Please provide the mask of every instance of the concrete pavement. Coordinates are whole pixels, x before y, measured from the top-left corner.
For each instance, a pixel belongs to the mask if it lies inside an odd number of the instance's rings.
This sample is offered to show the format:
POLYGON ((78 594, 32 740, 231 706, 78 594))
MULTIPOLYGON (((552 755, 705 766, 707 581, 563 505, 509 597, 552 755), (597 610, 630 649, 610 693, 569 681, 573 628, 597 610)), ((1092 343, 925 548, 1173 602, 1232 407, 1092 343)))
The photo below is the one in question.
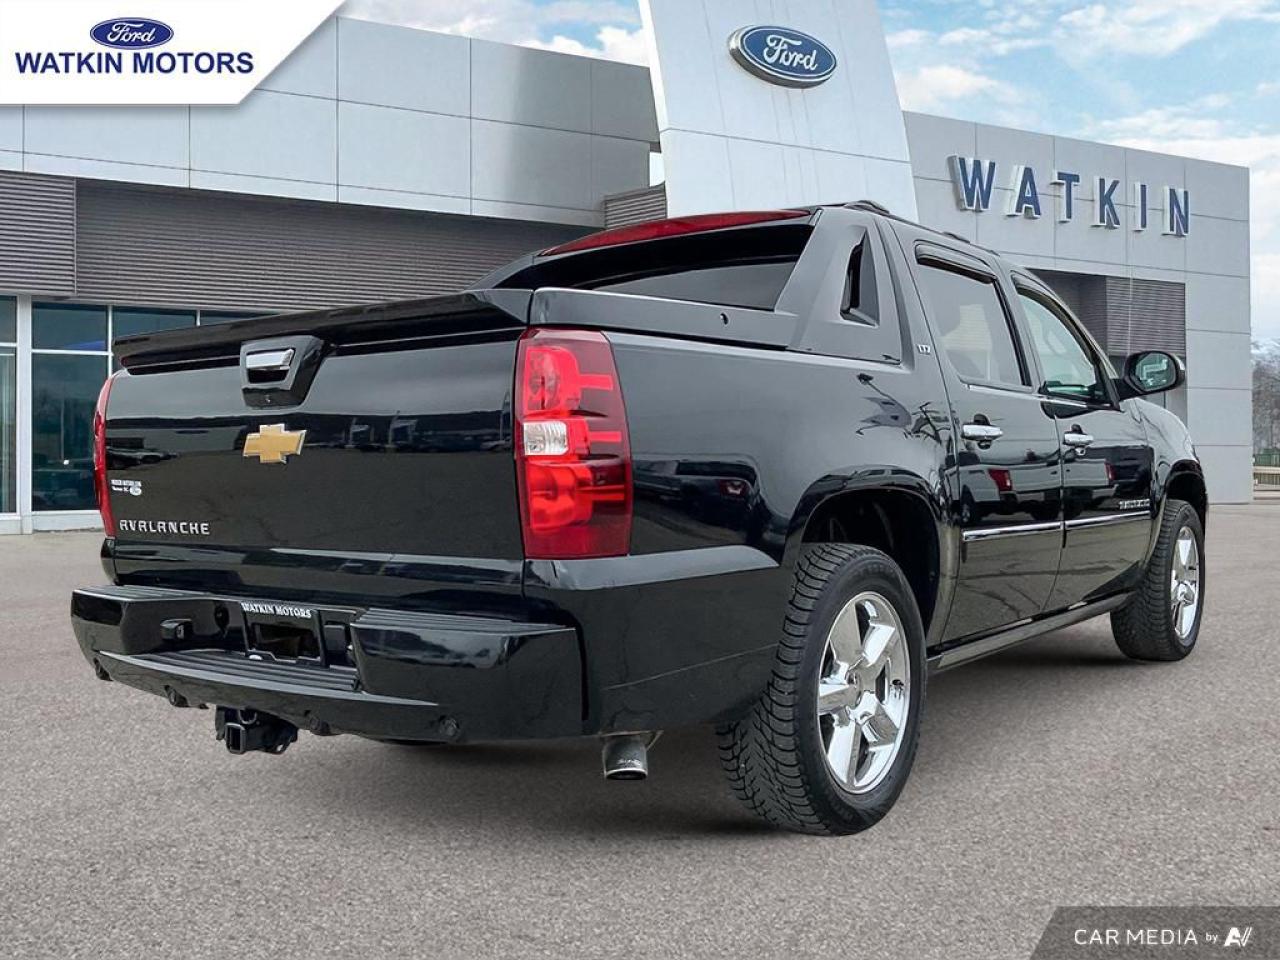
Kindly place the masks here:
POLYGON ((95 680, 75 647, 65 612, 71 586, 102 581, 95 536, 75 534, 0 539, 0 955, 10 957, 172 958, 478 957, 739 957, 1026 958, 1057 904, 1280 904, 1280 510, 1261 504, 1213 510, 1209 538, 1209 599, 1200 649, 1182 665, 1130 664, 1114 649, 1105 620, 1084 624, 932 681, 916 770, 894 813, 867 835, 833 840, 777 834, 738 811, 721 780, 709 731, 668 733, 652 755, 653 779, 643 784, 606 784, 599 779, 597 747, 590 741, 425 750, 306 735, 283 757, 231 757, 213 738, 212 712, 174 710, 158 698, 95 680))

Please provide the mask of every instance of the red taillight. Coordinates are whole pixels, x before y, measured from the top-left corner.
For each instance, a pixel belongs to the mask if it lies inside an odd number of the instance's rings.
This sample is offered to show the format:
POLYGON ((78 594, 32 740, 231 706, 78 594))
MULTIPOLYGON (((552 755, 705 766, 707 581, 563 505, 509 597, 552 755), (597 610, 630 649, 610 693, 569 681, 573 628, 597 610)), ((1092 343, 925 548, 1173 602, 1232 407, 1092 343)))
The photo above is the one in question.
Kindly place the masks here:
POLYGON ((117 374, 109 376, 101 388, 96 407, 93 424, 93 460, 96 498, 105 533, 109 537, 115 536, 116 530, 114 516, 111 508, 107 472, 106 435, 106 416, 110 393, 117 374))
POLYGON ((1001 468, 993 468, 988 471, 991 478, 995 484, 999 493, 1003 494, 1013 492, 1014 488, 1012 475, 1010 470, 1001 468))
POLYGON ((700 215, 656 221, 596 233, 544 251, 542 256, 554 256, 594 249, 769 222, 809 217, 811 213, 805 210, 778 210, 700 215))
POLYGON ((539 329, 528 332, 520 341, 517 360, 515 440, 521 516, 526 556, 536 559, 573 559, 625 555, 629 548, 632 513, 632 483, 629 441, 624 403, 610 344, 601 332, 539 329))

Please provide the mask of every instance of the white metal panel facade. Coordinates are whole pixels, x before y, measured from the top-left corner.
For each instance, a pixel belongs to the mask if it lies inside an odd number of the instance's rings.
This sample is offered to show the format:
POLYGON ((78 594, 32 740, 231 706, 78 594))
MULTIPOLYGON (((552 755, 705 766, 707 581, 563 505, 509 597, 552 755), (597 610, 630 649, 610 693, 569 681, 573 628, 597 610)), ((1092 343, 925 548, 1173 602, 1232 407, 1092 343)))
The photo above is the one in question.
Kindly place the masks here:
POLYGON ((0 108, 0 169, 148 184, 584 226, 602 226, 604 195, 648 186, 650 147, 658 138, 648 72, 639 67, 337 17, 327 22, 238 107, 36 107, 0 108))
POLYGON ((906 137, 883 29, 874 0, 641 0, 641 12, 647 30, 660 135, 666 166, 669 209, 673 215, 867 199, 879 201, 898 214, 914 219, 916 209, 906 137), (799 90, 772 84, 744 70, 729 52, 729 38, 742 27, 780 26, 804 32, 829 48, 838 62, 834 73, 820 85, 799 90))

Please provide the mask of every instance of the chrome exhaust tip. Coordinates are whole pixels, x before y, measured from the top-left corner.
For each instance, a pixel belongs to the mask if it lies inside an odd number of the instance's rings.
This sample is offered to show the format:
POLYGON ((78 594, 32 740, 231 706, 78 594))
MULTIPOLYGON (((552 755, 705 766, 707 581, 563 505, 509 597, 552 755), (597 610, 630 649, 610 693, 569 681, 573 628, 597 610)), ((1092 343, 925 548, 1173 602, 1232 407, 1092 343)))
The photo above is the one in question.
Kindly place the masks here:
POLYGON ((611 781, 642 781, 648 777, 648 749, 658 740, 659 733, 642 733, 611 736, 604 738, 602 746, 602 761, 604 778, 611 781))

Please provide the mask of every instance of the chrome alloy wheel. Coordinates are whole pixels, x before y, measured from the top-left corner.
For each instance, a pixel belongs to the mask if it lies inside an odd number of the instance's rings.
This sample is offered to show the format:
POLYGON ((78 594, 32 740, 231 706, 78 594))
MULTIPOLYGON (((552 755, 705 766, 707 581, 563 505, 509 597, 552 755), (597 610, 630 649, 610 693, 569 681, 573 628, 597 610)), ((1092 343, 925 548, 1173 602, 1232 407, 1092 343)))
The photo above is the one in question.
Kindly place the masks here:
POLYGON ((828 636, 820 670, 817 703, 817 713, 827 766, 839 784, 853 794, 867 793, 881 783, 891 768, 904 738, 910 704, 910 662, 905 630, 892 604, 878 593, 864 591, 848 602, 836 617, 828 636))
POLYGON ((1188 640, 1195 625, 1200 604, 1201 590, 1200 551, 1194 534, 1190 527, 1182 526, 1175 542, 1171 576, 1171 613, 1174 630, 1181 641, 1188 640))

